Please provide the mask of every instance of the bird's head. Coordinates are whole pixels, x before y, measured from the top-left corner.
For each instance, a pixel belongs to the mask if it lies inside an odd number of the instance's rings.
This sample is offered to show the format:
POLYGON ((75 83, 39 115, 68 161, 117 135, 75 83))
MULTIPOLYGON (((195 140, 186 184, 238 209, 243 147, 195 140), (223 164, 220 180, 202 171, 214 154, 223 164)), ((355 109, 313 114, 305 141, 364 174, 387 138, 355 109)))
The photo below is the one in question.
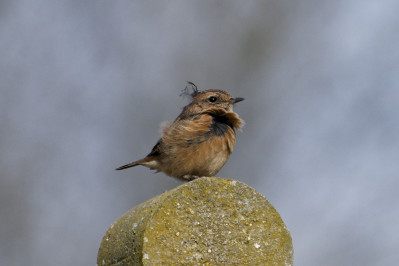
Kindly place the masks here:
POLYGON ((192 98, 191 103, 184 108, 189 109, 191 113, 197 113, 206 111, 212 109, 223 109, 228 112, 233 112, 233 105, 236 103, 244 100, 244 98, 234 98, 228 93, 222 90, 211 90, 199 91, 194 83, 188 82, 188 84, 184 90, 183 94, 189 94, 192 98), (192 92, 190 93, 188 92, 191 87, 192 92))

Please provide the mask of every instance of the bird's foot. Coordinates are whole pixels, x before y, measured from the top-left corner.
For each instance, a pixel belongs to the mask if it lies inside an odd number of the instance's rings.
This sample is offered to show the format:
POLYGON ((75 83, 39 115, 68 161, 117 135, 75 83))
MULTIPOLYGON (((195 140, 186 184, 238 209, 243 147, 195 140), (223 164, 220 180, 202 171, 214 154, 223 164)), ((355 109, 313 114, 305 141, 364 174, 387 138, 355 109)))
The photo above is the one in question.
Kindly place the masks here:
POLYGON ((184 175, 183 178, 188 181, 191 181, 196 179, 201 178, 201 176, 191 175, 187 174, 189 175, 184 175))

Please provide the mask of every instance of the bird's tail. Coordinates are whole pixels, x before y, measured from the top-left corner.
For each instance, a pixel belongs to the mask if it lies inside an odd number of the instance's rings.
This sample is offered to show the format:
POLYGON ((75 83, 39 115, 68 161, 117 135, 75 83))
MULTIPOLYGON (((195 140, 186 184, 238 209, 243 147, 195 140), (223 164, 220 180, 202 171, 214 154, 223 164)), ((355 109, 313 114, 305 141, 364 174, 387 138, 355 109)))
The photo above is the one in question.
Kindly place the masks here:
POLYGON ((121 166, 115 169, 116 170, 121 170, 125 169, 139 165, 143 165, 152 169, 156 169, 157 162, 156 162, 155 158, 151 156, 148 156, 144 158, 134 162, 121 166))
POLYGON ((121 170, 136 166, 140 164, 139 161, 135 161, 137 162, 133 162, 119 167, 114 170, 121 170))

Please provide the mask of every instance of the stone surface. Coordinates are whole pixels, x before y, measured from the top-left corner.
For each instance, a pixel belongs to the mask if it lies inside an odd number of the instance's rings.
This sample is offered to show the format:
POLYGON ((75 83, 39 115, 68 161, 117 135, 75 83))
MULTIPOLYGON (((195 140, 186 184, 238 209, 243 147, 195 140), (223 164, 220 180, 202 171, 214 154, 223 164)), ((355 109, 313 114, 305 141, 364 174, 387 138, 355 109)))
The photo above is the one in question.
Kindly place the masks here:
POLYGON ((188 265, 198 264, 203 265, 231 264, 242 265, 293 265, 293 249, 290 234, 279 215, 271 204, 260 194, 250 187, 238 181, 209 177, 191 181, 131 209, 114 223, 107 231, 100 246, 97 261, 97 265, 177 265, 181 264, 188 265))

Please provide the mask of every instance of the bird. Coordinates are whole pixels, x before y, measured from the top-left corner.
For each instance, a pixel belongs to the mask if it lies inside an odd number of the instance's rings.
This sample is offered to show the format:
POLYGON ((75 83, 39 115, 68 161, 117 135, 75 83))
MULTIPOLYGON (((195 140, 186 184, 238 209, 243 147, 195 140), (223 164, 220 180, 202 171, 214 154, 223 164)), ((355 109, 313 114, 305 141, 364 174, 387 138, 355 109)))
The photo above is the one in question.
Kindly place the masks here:
POLYGON ((209 176, 215 176, 227 161, 233 150, 236 140, 236 130, 240 130, 244 124, 243 120, 239 118, 238 114, 233 111, 233 105, 244 100, 244 97, 233 98, 227 91, 212 89, 200 91, 193 82, 188 82, 182 94, 187 95, 191 98, 191 102, 185 106, 177 118, 169 125, 164 127, 161 137, 146 157, 128 164, 116 168, 116 170, 121 170, 140 165, 147 167, 158 172, 162 172, 169 176, 182 180, 189 181, 202 177, 209 176))

